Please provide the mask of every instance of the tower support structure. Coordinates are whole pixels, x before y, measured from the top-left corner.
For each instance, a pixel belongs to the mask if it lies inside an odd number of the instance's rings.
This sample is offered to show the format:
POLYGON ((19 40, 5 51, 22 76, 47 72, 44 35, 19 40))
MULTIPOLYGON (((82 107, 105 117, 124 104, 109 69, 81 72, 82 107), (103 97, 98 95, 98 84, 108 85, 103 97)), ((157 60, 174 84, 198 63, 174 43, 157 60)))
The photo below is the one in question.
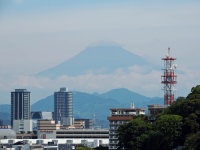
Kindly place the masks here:
POLYGON ((169 106, 174 102, 174 98, 175 86, 177 83, 177 75, 175 73, 176 67, 177 69, 177 64, 175 64, 175 62, 176 58, 171 57, 170 54, 170 48, 168 48, 168 53, 165 58, 162 58, 163 62, 164 60, 164 65, 163 72, 164 70, 164 75, 161 76, 161 81, 162 79, 161 83, 165 86, 163 87, 164 93, 164 104, 165 106, 169 106))

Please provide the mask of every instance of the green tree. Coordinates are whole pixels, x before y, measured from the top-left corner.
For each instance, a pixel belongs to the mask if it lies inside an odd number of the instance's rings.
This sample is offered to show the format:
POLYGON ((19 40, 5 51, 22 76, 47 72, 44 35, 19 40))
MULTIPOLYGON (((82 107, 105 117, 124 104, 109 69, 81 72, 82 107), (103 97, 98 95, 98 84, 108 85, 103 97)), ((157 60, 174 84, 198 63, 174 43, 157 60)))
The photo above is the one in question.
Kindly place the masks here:
POLYGON ((200 148, 200 132, 199 130, 196 134, 192 134, 186 138, 186 141, 184 145, 183 150, 199 150, 200 148))
POLYGON ((151 130, 152 126, 152 125, 146 122, 142 119, 141 118, 137 118, 132 120, 128 123, 120 126, 118 130, 119 140, 119 145, 118 143, 119 149, 123 149, 129 150, 133 149, 138 150, 142 149, 142 147, 146 138, 148 137, 148 132, 151 130))
POLYGON ((188 115, 189 116, 185 118, 184 121, 184 125, 183 129, 184 129, 183 131, 185 135, 198 132, 200 130, 200 126, 199 121, 200 119, 198 115, 194 113, 192 113, 188 115))
POLYGON ((172 103, 172 105, 171 106, 164 109, 163 114, 172 114, 181 115, 182 116, 184 110, 182 106, 183 104, 186 100, 184 97, 178 97, 176 101, 172 103))
POLYGON ((108 150, 108 147, 103 146, 99 145, 101 146, 95 148, 95 150, 108 150))
POLYGON ((82 146, 81 147, 77 147, 76 150, 94 150, 94 149, 82 146))
POLYGON ((182 137, 182 141, 181 145, 183 145, 185 141, 186 138, 192 134, 194 134, 200 130, 200 85, 196 86, 191 89, 191 93, 185 98, 182 97, 180 98, 169 107, 165 109, 164 114, 174 114, 179 115, 183 117, 183 124, 182 137))
POLYGON ((198 150, 200 146, 200 89, 200 85, 192 88, 190 93, 186 98, 180 97, 170 106, 164 109, 163 113, 156 116, 155 122, 151 125, 144 117, 135 119, 124 125, 119 127, 119 148, 124 148, 128 150, 134 149, 137 150, 147 150, 151 149, 158 150, 162 149, 163 150, 170 150, 179 146, 183 146, 184 144, 184 149, 191 150, 198 150))
POLYGON ((199 99, 200 101, 200 85, 196 85, 198 86, 194 87, 191 89, 191 93, 186 97, 191 100, 195 99, 199 99))
POLYGON ((176 148, 180 143, 182 134, 183 118, 182 116, 176 115, 163 115, 156 119, 154 126, 154 130, 157 131, 163 135, 164 144, 165 143, 167 143, 168 147, 168 149, 176 148))
POLYGON ((166 137, 159 131, 153 130, 151 130, 148 135, 148 136, 145 141, 143 145, 142 150, 162 150, 160 149, 164 150, 168 150, 168 145, 166 137))

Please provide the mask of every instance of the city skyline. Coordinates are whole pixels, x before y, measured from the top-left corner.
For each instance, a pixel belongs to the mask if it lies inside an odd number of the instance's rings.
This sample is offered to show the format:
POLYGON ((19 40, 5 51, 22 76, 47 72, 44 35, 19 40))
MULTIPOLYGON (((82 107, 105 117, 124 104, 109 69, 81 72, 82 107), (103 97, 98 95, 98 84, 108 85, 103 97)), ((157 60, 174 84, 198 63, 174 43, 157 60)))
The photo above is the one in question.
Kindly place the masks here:
MULTIPOLYGON (((153 64, 162 66, 161 58, 165 56, 168 47, 171 47, 173 57, 177 57, 178 70, 184 72, 184 74, 178 74, 178 82, 176 96, 186 96, 192 87, 197 85, 199 81, 198 77, 200 72, 198 68, 200 62, 198 61, 200 44, 198 43, 200 32, 199 28, 200 22, 197 15, 200 13, 199 6, 200 3, 196 0, 188 1, 184 0, 175 2, 171 0, 167 2, 161 2, 157 0, 139 2, 112 0, 108 2, 104 0, 100 2, 88 0, 84 1, 79 0, 75 2, 62 0, 58 2, 52 0, 51 2, 41 1, 7 0, 9 1, 0 1, 0 43, 1 47, 0 66, 1 71, 0 76, 0 93, 1 97, 0 104, 8 104, 10 101, 9 92, 16 88, 26 88, 33 92, 32 96, 33 102, 48 96, 59 87, 65 86, 73 90, 88 92, 103 92, 120 87, 127 88, 131 90, 147 96, 158 96, 162 98, 163 94, 160 76, 163 70, 157 71, 153 70, 150 74, 143 75, 134 71, 128 74, 121 72, 114 74, 104 75, 100 74, 96 75, 95 74, 81 75, 77 77, 73 77, 65 76, 63 82, 61 78, 54 79, 35 77, 34 75, 44 70, 55 66, 73 57, 89 46, 107 44, 119 45, 134 54, 141 56, 153 64), (119 82, 114 82, 109 78, 116 78, 119 82), (90 81, 90 86, 85 85, 90 81), (129 80, 135 80, 130 83, 129 80)), ((138 70, 144 70, 141 66, 138 70)))

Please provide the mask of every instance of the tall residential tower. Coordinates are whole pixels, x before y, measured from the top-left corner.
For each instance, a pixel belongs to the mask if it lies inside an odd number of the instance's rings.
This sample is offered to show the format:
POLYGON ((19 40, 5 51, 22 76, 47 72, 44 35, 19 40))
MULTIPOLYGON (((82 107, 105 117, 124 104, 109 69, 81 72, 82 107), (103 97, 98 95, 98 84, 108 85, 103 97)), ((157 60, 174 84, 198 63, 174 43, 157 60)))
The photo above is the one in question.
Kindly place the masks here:
POLYGON ((61 125, 63 125, 69 126, 73 125, 73 107, 72 96, 72 92, 67 91, 66 88, 60 88, 60 91, 54 93, 54 119, 58 124, 60 121, 61 125))
POLYGON ((11 124, 13 127, 13 120, 30 120, 30 92, 25 89, 15 89, 15 91, 13 92, 11 92, 11 124))

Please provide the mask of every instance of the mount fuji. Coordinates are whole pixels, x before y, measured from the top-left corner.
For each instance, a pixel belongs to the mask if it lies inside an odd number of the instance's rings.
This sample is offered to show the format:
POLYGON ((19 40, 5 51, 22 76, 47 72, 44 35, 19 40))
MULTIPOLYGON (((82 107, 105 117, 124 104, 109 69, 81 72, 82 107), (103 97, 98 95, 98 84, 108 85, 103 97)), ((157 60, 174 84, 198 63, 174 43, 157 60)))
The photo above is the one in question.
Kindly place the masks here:
POLYGON ((43 71, 38 73, 37 76, 41 76, 45 77, 56 78, 63 75, 72 76, 77 76, 86 74, 90 73, 99 74, 108 74, 113 72, 119 69, 123 69, 125 71, 129 69, 127 68, 134 66, 134 65, 139 66, 150 66, 152 69, 152 65, 147 61, 143 58, 128 51, 119 46, 107 45, 100 45, 102 46, 89 47, 82 51, 81 52, 70 59, 56 66, 43 71))

